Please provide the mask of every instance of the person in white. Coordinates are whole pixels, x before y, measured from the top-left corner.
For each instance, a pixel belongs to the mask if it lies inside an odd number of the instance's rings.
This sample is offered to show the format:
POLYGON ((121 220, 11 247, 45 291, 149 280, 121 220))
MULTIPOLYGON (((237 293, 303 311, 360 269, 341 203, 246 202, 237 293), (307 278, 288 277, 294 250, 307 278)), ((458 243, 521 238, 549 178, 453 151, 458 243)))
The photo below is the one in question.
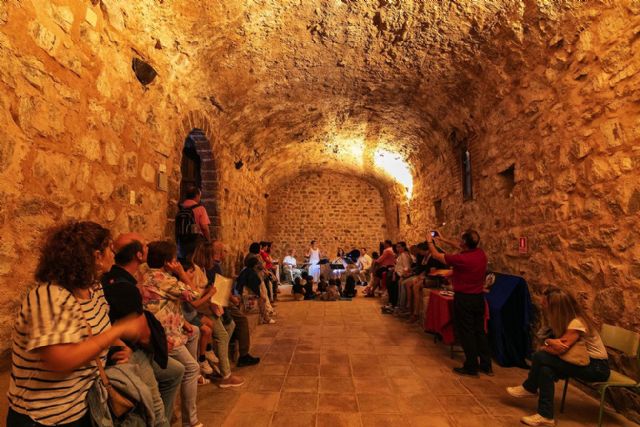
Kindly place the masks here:
POLYGON ((301 276, 301 270, 297 268, 297 261, 295 257, 295 250, 287 249, 286 254, 283 260, 283 269, 287 275, 286 277, 290 280, 292 284, 296 277, 301 276))
POLYGON ((312 276, 314 281, 317 282, 319 281, 320 271, 320 267, 319 263, 320 259, 320 250, 315 240, 310 241, 310 247, 305 255, 308 257, 309 269, 309 275, 312 276))
POLYGON ((370 271, 373 260, 367 253, 367 249, 362 247, 360 256, 357 261, 358 266, 360 270, 360 273, 358 279, 360 282, 364 282, 369 283, 370 271))

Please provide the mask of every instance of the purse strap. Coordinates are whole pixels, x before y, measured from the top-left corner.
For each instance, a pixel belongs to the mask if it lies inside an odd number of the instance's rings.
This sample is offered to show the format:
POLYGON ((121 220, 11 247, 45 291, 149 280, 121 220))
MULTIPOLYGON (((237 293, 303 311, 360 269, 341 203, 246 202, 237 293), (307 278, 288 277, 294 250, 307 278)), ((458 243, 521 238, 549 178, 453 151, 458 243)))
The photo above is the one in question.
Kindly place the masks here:
MULTIPOLYGON (((103 384, 106 388, 111 388, 112 386, 106 373, 99 354, 94 360, 97 366, 101 380, 102 380, 103 384)), ((81 306, 80 305, 80 309, 82 316, 84 322, 88 333, 90 339, 93 335, 91 327, 86 318, 81 306)), ((80 304, 76 296, 72 294, 76 300, 79 306, 80 304)))
MULTIPOLYGON (((94 359, 98 369, 99 374, 104 386, 108 388, 112 386, 106 373, 101 359, 99 355, 94 359)), ((83 318, 88 332, 88 336, 91 337, 93 336, 91 327, 88 322, 84 316, 84 311, 83 313, 83 318)))

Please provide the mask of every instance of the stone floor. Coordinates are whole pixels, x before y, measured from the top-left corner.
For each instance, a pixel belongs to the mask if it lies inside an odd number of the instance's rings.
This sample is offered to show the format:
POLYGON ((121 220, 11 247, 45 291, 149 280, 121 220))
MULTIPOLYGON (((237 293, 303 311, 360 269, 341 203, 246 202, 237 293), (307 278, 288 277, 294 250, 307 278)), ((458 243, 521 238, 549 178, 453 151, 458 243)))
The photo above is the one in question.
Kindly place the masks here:
MULTIPOLYGON (((520 416, 535 413, 535 400, 516 400, 506 394, 504 387, 522 382, 527 371, 516 368, 495 368, 496 377, 461 378, 451 373, 451 368, 460 364, 461 354, 453 361, 449 356, 449 347, 433 342, 433 337, 396 318, 380 314, 378 300, 357 298, 350 302, 285 301, 278 304, 278 324, 258 327, 253 335, 253 352, 263 358, 261 365, 236 370, 248 380, 243 387, 233 390, 222 390, 212 385, 200 386, 198 407, 201 421, 208 427, 219 426, 394 426, 517 426, 520 416)), ((557 416, 561 427, 595 425, 598 411, 597 402, 576 388, 570 388, 565 414, 557 416)), ((605 426, 637 425, 616 414, 608 413, 605 426)))

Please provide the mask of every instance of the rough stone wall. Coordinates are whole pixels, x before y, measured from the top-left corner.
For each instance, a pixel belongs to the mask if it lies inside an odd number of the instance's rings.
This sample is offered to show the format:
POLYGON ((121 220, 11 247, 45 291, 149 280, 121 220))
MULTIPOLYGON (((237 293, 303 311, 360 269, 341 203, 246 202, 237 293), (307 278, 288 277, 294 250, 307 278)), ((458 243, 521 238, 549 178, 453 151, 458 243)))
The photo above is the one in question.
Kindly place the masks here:
POLYGON ((330 259, 334 259, 338 246, 348 251, 354 248, 367 247, 370 252, 377 249, 379 242, 388 236, 387 219, 385 214, 384 201, 378 188, 370 183, 356 177, 334 173, 312 173, 300 175, 269 194, 268 213, 267 240, 274 242, 275 253, 282 259, 285 248, 290 247, 296 250, 296 259, 302 262, 310 241, 315 238, 323 253, 330 259))
MULTIPOLYGON (((636 6, 614 7, 603 10, 586 9, 578 16, 566 21, 549 19, 532 22, 530 38, 547 40, 541 45, 532 44, 523 56, 529 62, 521 65, 518 79, 505 88, 509 93, 489 111, 478 110, 456 124, 457 136, 444 132, 436 145, 437 159, 416 187, 419 195, 411 204, 414 213, 429 212, 429 224, 436 224, 433 200, 443 200, 447 234, 455 235, 468 227, 479 229, 493 269, 523 275, 536 295, 545 285, 554 284, 570 290, 597 320, 640 331, 640 247, 638 223, 640 216, 640 107, 640 61, 638 35, 640 7, 636 6), (460 164, 455 145, 469 143, 473 168, 474 199, 463 203, 460 164), (528 254, 519 254, 518 237, 528 237, 528 254), (514 183, 500 173, 514 165, 514 183), (431 183, 437 183, 429 192, 419 191, 431 183)), ((633 419, 640 420, 640 400, 631 393, 615 392, 615 405, 633 419)), ((632 376, 638 377, 631 359, 614 357, 614 366, 632 376)), ((429 228, 417 230, 404 229, 401 234, 422 234, 429 228)))
POLYGON ((27 287, 32 283, 37 251, 44 229, 70 219, 94 220, 111 228, 114 234, 129 230, 139 231, 152 240, 172 235, 166 219, 172 215, 178 193, 180 155, 185 137, 193 127, 206 128, 217 165, 215 174, 220 183, 218 187, 220 237, 228 242, 232 253, 264 233, 265 202, 251 171, 236 171, 233 166, 234 157, 218 134, 218 110, 203 96, 193 91, 199 89, 187 77, 197 79, 197 72, 188 59, 188 33, 181 33, 170 9, 158 8, 155 1, 104 1, 95 6, 87 1, 0 1, 0 294, 4 303, 0 308, 0 353, 8 349, 16 309, 27 287), (148 61, 158 72, 157 79, 145 88, 136 78, 132 70, 133 57, 148 61), (157 189, 156 180, 160 168, 166 168, 169 176, 169 192, 157 189), (250 204, 253 227, 246 227, 243 216, 250 204))

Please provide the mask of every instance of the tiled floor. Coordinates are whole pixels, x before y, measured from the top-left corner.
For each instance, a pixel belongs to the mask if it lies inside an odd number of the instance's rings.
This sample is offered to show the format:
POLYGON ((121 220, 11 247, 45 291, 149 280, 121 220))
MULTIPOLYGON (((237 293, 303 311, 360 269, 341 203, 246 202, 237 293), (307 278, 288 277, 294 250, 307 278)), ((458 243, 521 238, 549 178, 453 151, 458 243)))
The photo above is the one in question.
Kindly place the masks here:
MULTIPOLYGON (((496 377, 461 378, 451 373, 451 368, 461 363, 460 355, 456 361, 449 358, 449 349, 441 344, 435 344, 431 336, 397 318, 381 314, 378 300, 357 298, 350 302, 295 302, 287 300, 278 304, 278 324, 258 327, 253 335, 253 353, 262 357, 262 363, 254 367, 237 369, 236 373, 244 376, 247 381, 243 387, 232 390, 222 390, 213 385, 200 386, 198 407, 201 421, 207 426, 332 426, 422 426, 429 427, 452 426, 517 426, 520 417, 535 413, 535 400, 517 400, 509 397, 504 390, 506 386, 520 384, 527 372, 520 369, 495 367, 496 377)), ((558 416, 560 427, 595 425, 598 411, 598 402, 573 387, 569 392, 565 413, 558 416)), ((606 426, 636 425, 616 414, 607 414, 606 426)))

